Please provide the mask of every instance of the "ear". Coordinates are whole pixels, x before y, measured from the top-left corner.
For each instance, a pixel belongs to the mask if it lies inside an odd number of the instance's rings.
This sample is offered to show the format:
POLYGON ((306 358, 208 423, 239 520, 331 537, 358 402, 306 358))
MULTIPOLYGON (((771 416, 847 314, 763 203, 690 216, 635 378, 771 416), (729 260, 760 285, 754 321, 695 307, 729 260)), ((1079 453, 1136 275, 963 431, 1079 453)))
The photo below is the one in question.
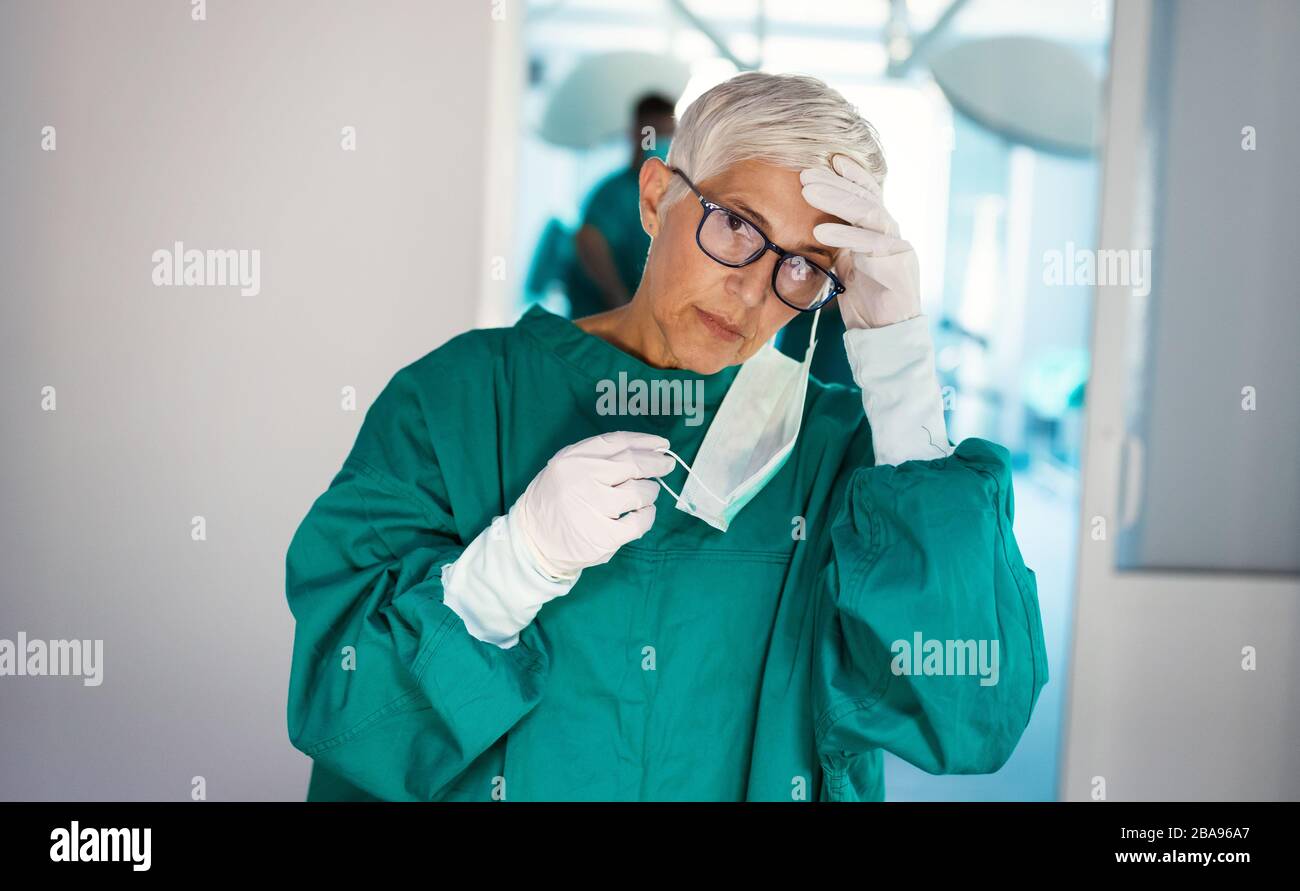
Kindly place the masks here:
POLYGON ((663 161, 655 156, 646 160, 642 165, 639 172, 639 188, 640 192, 639 207, 643 230, 653 239, 662 230, 664 222, 661 211, 663 197, 671 181, 673 173, 663 161))

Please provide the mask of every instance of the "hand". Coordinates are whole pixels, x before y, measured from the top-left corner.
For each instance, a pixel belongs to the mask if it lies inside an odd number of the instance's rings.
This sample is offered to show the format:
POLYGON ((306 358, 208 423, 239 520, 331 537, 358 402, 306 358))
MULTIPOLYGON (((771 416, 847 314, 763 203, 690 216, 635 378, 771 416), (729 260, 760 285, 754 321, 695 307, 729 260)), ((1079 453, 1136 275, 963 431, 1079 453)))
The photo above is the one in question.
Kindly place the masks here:
POLYGON ((612 432, 580 441, 557 452, 520 497, 523 533, 542 571, 554 578, 573 578, 584 568, 606 563, 621 546, 646 534, 655 520, 655 502, 660 488, 654 477, 668 475, 674 468, 673 459, 664 453, 670 442, 660 436, 627 432, 612 432))
POLYGON ((843 219, 849 224, 821 223, 813 229, 814 238, 830 247, 845 249, 837 261, 835 271, 847 289, 838 298, 846 328, 878 328, 921 315, 918 260, 910 243, 900 238, 898 225, 884 207, 881 187, 867 170, 847 156, 836 154, 832 160, 833 171, 816 168, 801 171, 802 196, 813 207, 843 219))

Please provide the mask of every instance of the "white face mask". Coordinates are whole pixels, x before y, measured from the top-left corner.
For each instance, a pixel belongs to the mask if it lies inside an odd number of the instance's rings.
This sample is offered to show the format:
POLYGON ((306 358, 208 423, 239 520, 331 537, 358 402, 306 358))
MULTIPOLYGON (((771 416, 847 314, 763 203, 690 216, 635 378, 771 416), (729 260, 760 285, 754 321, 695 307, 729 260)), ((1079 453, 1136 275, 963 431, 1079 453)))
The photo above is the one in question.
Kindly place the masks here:
POLYGON ((704 438, 692 467, 670 450, 665 450, 689 472, 680 496, 659 479, 660 485, 677 499, 676 508, 698 517, 724 533, 739 511, 779 472, 791 453, 800 429, 820 309, 814 313, 809 343, 803 361, 799 363, 776 350, 773 338, 741 366, 704 438))

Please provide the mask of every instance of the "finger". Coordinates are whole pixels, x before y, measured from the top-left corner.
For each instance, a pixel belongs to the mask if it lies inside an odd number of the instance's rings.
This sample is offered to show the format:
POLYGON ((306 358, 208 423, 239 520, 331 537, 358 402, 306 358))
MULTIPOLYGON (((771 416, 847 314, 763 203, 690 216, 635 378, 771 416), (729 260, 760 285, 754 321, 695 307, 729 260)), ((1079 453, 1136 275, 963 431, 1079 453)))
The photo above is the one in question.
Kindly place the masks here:
POLYGON ((864 186, 838 174, 834 171, 822 168, 810 168, 800 172, 801 185, 821 184, 837 188, 866 200, 877 202, 883 202, 883 193, 879 190, 864 186))
POLYGON ((624 515, 614 522, 620 527, 624 545, 645 535, 653 525, 656 515, 656 507, 652 504, 643 508, 624 515))
POLYGON ((637 479, 649 479, 656 476, 664 476, 673 471, 674 463, 671 457, 661 452, 641 450, 626 450, 608 457, 589 457, 591 464, 588 470, 589 476, 597 482, 607 486, 616 486, 628 480, 637 479))
POLYGON ((856 253, 871 256, 890 256, 910 249, 910 243, 874 230, 833 223, 822 223, 814 227, 813 234, 818 241, 830 247, 844 248, 856 253))
POLYGON ((656 502, 660 488, 654 480, 633 479, 608 489, 608 511, 606 515, 615 518, 629 512, 639 510, 656 502))
POLYGON ((895 235, 899 234, 897 224, 880 201, 871 196, 861 196, 827 184, 814 182, 803 187, 802 195, 810 205, 856 226, 895 235))
POLYGON ((841 153, 834 156, 831 160, 831 165, 836 172, 857 184, 867 189, 880 198, 883 194, 882 186, 872 173, 857 161, 849 156, 841 153))
POLYGON ((564 454, 600 457, 609 457, 628 449, 660 450, 668 448, 671 444, 664 437, 651 434, 626 431, 612 431, 585 439, 562 450, 564 454))
POLYGON ((607 435, 624 444, 625 448, 651 451, 656 450, 661 451, 670 447, 670 441, 662 436, 643 432, 617 431, 607 435))
POLYGON ((667 475, 673 472, 676 465, 674 459, 662 451, 637 449, 628 451, 628 457, 636 463, 638 470, 638 477, 642 479, 650 479, 667 475))
POLYGON ((605 459, 615 465, 602 475, 602 480, 608 485, 615 485, 627 479, 648 479, 659 476, 664 476, 672 472, 675 466, 674 459, 664 452, 639 449, 629 449, 605 459), (620 473, 622 478, 617 478, 620 473))

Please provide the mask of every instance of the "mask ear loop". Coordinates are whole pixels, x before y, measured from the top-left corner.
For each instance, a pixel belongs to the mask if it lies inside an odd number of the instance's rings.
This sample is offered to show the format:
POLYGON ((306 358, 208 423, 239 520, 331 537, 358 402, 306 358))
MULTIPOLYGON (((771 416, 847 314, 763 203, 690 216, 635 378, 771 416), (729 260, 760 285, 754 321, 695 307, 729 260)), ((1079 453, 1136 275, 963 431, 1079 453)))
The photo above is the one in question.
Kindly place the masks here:
MULTIPOLYGON (((688 475, 693 475, 692 469, 687 462, 670 449, 664 449, 663 452, 671 457, 679 463, 687 471, 688 475)), ((659 477, 655 477, 656 482, 676 500, 680 501, 682 497, 671 488, 659 477)), ((703 491, 721 504, 724 500, 720 498, 701 482, 697 480, 697 483, 703 491)))

